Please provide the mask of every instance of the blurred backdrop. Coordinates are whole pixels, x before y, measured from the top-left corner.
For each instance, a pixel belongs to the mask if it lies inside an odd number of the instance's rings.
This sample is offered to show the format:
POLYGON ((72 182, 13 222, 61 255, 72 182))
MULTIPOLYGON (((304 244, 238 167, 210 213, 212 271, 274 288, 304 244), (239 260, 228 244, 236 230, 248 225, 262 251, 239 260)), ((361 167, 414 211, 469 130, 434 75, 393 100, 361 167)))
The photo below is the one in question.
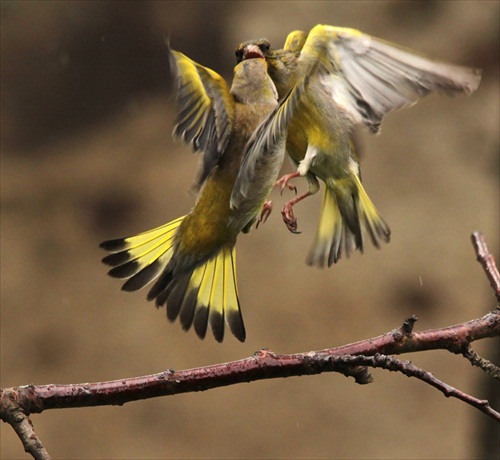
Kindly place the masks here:
MULTIPOLYGON (((420 317, 416 329, 438 328, 482 316, 495 306, 495 300, 470 244, 471 231, 483 231, 494 254, 499 250, 499 2, 480 1, 274 2, 269 1, 89 2, 1 2, 1 386, 101 381, 206 365, 246 357, 264 346, 280 354, 321 349, 375 336, 399 326, 411 313, 420 317), (363 175, 366 189, 392 229, 392 241, 380 250, 371 247, 325 271, 311 268, 304 263, 317 221, 320 194, 296 206, 301 235, 288 233, 277 210, 259 230, 240 237, 238 244, 238 281, 248 338, 242 345, 228 335, 220 345, 208 334, 204 342, 165 319, 165 312, 146 302, 144 293, 121 293, 119 281, 107 277, 99 242, 147 230, 186 213, 194 203, 193 185, 199 158, 170 138, 175 110, 164 41, 231 80, 235 46, 244 40, 265 36, 278 48, 292 29, 309 29, 318 23, 353 27, 447 61, 484 69, 480 88, 471 98, 429 97, 410 109, 387 116, 380 136, 362 135, 363 175)), ((382 371, 374 371, 375 383, 364 387, 336 374, 260 382, 112 407, 48 411, 31 419, 53 458, 423 458, 486 458, 492 426, 483 414, 419 382, 382 371)), ((479 397, 488 397, 487 379, 460 358, 444 352, 428 352, 405 357, 449 383, 479 397)), ((26 458, 20 443, 9 426, 1 425, 1 458, 26 458)), ((493 360, 498 339, 476 344, 475 349, 493 360)), ((287 198, 273 192, 276 211, 287 198)), ((298 180, 299 192, 307 186, 298 180)))

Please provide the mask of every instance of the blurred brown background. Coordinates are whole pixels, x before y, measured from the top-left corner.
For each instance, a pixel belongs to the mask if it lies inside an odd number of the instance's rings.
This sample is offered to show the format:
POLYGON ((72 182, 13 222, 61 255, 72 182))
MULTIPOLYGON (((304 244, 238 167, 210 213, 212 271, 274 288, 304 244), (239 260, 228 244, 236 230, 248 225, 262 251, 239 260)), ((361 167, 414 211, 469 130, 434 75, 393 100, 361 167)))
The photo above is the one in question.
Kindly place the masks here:
MULTIPOLYGON (((417 329, 437 328, 482 316, 495 306, 494 296, 475 258, 469 238, 472 231, 481 229, 495 255, 499 248, 499 63, 499 2, 456 2, 250 2, 1 2, 1 10, 1 256, 1 386, 100 381, 153 373, 172 368, 179 370, 246 357, 265 346, 280 354, 316 350, 375 336, 399 326, 406 316, 418 315, 417 329), (301 235, 289 234, 276 211, 262 228, 240 237, 238 245, 238 279, 248 337, 243 345, 228 335, 222 346, 208 336, 204 342, 167 320, 145 300, 145 293, 121 293, 119 282, 106 276, 98 244, 103 240, 147 230, 186 213, 194 203, 193 185, 199 159, 170 138, 174 112, 164 40, 168 36, 173 47, 231 79, 235 44, 264 35, 278 48, 292 29, 309 29, 317 23, 354 27, 448 61, 483 68, 483 82, 472 98, 429 97, 413 108, 387 117, 381 137, 363 136, 363 175, 367 190, 394 232, 391 243, 379 251, 371 247, 325 271, 308 268, 304 262, 316 225, 320 194, 296 207, 301 235)), ((53 458, 363 458, 378 459, 495 458, 496 442, 485 415, 417 381, 376 370, 374 384, 362 387, 336 374, 268 381, 112 407, 48 411, 31 419, 53 458)), ((443 351, 405 357, 452 385, 481 397, 488 397, 487 378, 463 360, 443 351)), ((1 458, 26 458, 20 443, 9 426, 1 425, 1 458)), ((497 339, 476 344, 475 349, 493 360, 497 339)), ((286 200, 274 192, 276 210, 286 200)))

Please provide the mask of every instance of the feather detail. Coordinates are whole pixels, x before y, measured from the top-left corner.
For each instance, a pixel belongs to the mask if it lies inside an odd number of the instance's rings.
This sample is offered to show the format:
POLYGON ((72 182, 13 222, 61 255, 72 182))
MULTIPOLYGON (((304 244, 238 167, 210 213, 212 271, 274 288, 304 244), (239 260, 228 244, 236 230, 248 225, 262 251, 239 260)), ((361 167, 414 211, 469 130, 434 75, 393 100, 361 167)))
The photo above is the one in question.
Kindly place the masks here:
POLYGON ((176 77, 177 102, 179 109, 176 119, 173 133, 174 137, 181 138, 186 144, 191 145, 195 152, 203 151, 203 163, 197 183, 198 187, 202 185, 212 170, 218 163, 227 146, 232 127, 234 116, 234 101, 227 84, 221 76, 212 70, 193 61, 183 54, 170 49, 172 69, 176 77))
POLYGON ((222 342, 224 335, 224 323, 228 324, 231 331, 236 338, 243 342, 246 336, 243 320, 241 313, 236 282, 235 253, 234 247, 223 246, 215 256, 194 268, 181 273, 179 275, 175 274, 175 268, 168 266, 148 295, 149 299, 156 299, 157 308, 166 305, 168 320, 173 321, 179 317, 183 329, 187 331, 193 326, 198 336, 204 339, 209 324, 217 341, 222 342))
POLYGON ((339 261, 343 250, 347 258, 356 249, 363 253, 363 231, 367 233, 375 247, 380 248, 380 241, 389 242, 390 238, 390 229, 378 212, 365 191, 357 175, 351 174, 354 189, 349 194, 343 193, 353 187, 339 186, 333 183, 328 183, 324 189, 318 226, 313 244, 307 258, 307 264, 320 267, 329 266, 339 261))
POLYGON ((302 79, 292 90, 288 95, 262 122, 254 132, 246 146, 243 160, 236 179, 231 196, 230 205, 232 209, 239 209, 245 204, 257 202, 262 204, 271 191, 283 162, 285 153, 285 143, 289 124, 296 111, 303 94, 307 88, 311 74, 302 79), (269 169, 273 170, 276 174, 269 174, 269 169), (265 175, 261 171, 265 169, 265 175))
POLYGON ((306 67, 316 60, 321 60, 329 74, 326 85, 333 86, 339 81, 337 75, 343 75, 349 94, 350 103, 346 105, 350 112, 353 123, 358 124, 360 120, 376 132, 384 116, 394 110, 413 105, 421 98, 431 92, 445 93, 450 96, 462 93, 469 95, 477 89, 481 79, 481 70, 438 62, 396 45, 352 29, 322 25, 318 25, 311 30, 298 61, 305 63, 306 67))
POLYGON ((113 253, 102 259, 102 262, 113 267, 108 273, 110 276, 127 280, 121 289, 127 291, 134 291, 140 289, 158 277, 165 268, 172 257, 177 230, 184 218, 183 216, 167 224, 131 237, 112 240, 104 242, 99 246, 113 253))

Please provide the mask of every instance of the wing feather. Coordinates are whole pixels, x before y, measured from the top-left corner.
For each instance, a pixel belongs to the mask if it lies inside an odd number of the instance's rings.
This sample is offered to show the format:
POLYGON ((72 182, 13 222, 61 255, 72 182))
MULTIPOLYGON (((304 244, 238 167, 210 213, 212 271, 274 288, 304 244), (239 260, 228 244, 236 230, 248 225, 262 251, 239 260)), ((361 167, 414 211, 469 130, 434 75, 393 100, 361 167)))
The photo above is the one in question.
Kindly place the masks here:
POLYGON ((319 25, 311 29, 299 59, 305 69, 315 60, 320 60, 330 75, 330 81, 326 81, 326 85, 332 85, 343 74, 353 103, 346 104, 346 109, 351 112, 351 118, 355 124, 363 123, 376 131, 384 116, 394 110, 415 104, 422 97, 431 92, 440 92, 451 96, 462 93, 469 95, 477 89, 481 78, 481 70, 438 62, 407 49, 352 29, 319 25))
POLYGON ((170 50, 171 58, 171 66, 176 78, 177 102, 179 109, 175 122, 173 133, 174 137, 182 139, 186 144, 191 145, 195 152, 203 151, 203 163, 197 186, 201 186, 212 170, 218 163, 227 145, 234 117, 234 100, 224 79, 214 71, 199 64, 178 51, 170 50))
POLYGON ((256 216, 275 182, 283 161, 285 153, 285 144, 289 123, 296 111, 302 96, 306 89, 310 77, 312 73, 301 79, 284 99, 263 121, 253 133, 245 148, 244 157, 233 188, 230 204, 232 209, 239 209, 245 206, 253 205, 247 210, 249 223, 256 216))

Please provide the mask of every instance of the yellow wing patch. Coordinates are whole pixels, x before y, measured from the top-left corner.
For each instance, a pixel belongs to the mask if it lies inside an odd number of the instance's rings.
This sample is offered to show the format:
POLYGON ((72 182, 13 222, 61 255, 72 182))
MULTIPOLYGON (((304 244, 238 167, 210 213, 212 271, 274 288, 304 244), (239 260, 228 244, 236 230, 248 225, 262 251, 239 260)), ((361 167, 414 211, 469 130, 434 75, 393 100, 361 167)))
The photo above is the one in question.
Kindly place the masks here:
POLYGON ((223 151, 227 142, 233 118, 234 102, 230 94, 228 85, 222 77, 212 70, 193 61, 183 54, 177 51, 171 50, 176 72, 179 110, 174 131, 174 135, 181 138, 187 143, 192 145, 195 151, 201 150, 206 154, 214 142, 219 153, 223 151))

